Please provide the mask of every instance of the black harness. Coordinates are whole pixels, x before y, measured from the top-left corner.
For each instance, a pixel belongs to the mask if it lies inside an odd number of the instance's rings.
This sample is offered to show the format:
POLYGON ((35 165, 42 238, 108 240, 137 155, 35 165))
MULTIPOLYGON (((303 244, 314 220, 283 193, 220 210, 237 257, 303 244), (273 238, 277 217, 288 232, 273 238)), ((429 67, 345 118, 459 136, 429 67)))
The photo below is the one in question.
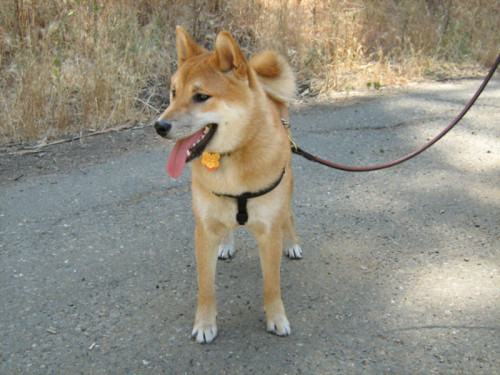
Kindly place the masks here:
POLYGON ((214 193, 216 196, 232 198, 237 200, 238 211, 236 217, 237 222, 241 225, 245 225, 248 220, 247 203, 248 199, 255 198, 264 195, 268 193, 277 187, 280 183, 285 173, 285 169, 284 168, 279 178, 266 188, 255 192, 247 192, 237 195, 214 193))

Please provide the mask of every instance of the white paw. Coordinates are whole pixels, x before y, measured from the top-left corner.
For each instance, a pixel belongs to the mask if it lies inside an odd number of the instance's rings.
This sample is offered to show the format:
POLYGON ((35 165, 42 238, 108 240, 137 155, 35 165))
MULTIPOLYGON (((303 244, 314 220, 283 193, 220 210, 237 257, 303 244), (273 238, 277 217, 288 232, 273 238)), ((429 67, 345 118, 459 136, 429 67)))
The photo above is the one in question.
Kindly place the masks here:
POLYGON ((194 337, 198 343, 211 343, 215 338, 217 334, 217 328, 215 323, 195 323, 192 333, 192 337, 194 337))
POLYGON ((284 314, 282 314, 275 317, 267 320, 267 331, 275 334, 279 336, 286 336, 291 334, 291 331, 290 324, 287 318, 284 314))
POLYGON ((302 259, 302 251, 301 247, 297 244, 290 244, 285 250, 285 254, 291 259, 302 259))
POLYGON ((233 257, 235 250, 234 251, 234 246, 231 244, 221 244, 218 249, 218 258, 221 259, 228 259, 233 257))

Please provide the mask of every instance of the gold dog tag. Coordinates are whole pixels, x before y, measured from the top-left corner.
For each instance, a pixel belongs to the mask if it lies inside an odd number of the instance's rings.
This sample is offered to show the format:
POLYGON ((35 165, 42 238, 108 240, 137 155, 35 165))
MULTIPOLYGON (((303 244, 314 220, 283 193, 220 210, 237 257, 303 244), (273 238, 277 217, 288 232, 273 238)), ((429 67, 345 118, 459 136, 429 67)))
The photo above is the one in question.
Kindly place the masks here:
POLYGON ((219 164, 220 158, 220 154, 216 153, 213 153, 203 152, 202 155, 201 163, 210 171, 214 171, 215 170, 219 167, 220 163, 219 164))

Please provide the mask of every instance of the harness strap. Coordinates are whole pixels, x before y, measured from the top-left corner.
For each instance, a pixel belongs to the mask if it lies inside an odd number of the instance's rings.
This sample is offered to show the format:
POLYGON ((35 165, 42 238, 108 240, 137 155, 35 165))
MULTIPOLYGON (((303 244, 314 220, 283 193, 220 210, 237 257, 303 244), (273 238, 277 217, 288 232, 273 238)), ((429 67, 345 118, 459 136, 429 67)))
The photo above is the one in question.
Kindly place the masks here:
POLYGON ((266 188, 255 192, 246 192, 238 195, 234 195, 217 193, 213 192, 216 196, 232 198, 237 200, 238 211, 236 217, 236 219, 239 225, 244 225, 248 221, 248 217, 247 204, 248 199, 255 198, 266 194, 270 192, 277 187, 280 183, 285 173, 285 167, 279 177, 279 178, 266 188))
POLYGON ((247 204, 248 198, 240 196, 236 198, 237 200, 238 211, 236 217, 236 219, 239 224, 240 225, 244 225, 248 220, 247 204))

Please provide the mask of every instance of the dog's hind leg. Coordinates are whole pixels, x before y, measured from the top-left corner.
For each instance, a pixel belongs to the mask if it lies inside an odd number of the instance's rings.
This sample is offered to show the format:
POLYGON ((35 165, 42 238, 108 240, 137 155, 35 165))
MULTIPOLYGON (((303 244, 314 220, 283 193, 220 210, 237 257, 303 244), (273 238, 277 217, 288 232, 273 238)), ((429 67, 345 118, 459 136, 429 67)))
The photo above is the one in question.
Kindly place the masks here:
POLYGON ((221 259, 228 259, 233 257, 235 251, 234 248, 234 239, 233 230, 229 229, 224 237, 222 238, 218 248, 218 258, 221 259))
POLYGON ((294 219, 293 214, 290 208, 287 220, 285 220, 283 227, 284 249, 286 255, 291 259, 302 259, 302 251, 298 237, 296 233, 294 219))

